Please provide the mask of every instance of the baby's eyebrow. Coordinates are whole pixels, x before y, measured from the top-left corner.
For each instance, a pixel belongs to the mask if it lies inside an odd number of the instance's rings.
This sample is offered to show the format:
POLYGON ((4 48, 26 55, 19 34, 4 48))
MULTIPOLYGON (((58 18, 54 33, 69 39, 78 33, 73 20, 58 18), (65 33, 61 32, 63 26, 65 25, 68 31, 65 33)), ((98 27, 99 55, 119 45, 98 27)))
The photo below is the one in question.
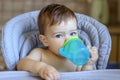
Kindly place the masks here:
POLYGON ((62 32, 54 32, 53 35, 58 34, 63 34, 65 32, 60 31, 62 32))
POLYGON ((74 30, 70 30, 73 31, 77 31, 75 32, 79 31, 76 29, 74 30))

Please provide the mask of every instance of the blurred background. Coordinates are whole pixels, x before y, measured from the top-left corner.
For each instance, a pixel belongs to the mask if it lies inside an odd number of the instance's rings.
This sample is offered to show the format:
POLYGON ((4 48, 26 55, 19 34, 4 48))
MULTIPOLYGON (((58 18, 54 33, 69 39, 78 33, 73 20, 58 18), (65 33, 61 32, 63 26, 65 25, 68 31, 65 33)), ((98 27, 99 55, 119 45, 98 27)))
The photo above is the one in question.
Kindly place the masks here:
MULTIPOLYGON (((23 13, 36 10, 40 10, 41 9, 45 6, 52 3, 58 3, 63 4, 70 8, 71 9, 75 12, 76 12, 80 13, 85 14, 92 17, 96 19, 102 23, 106 25, 110 32, 110 34, 112 38, 112 48, 108 66, 108 68, 120 68, 118 64, 120 63, 120 0, 0 0, 0 33, 1 35, 1 30, 5 23, 12 18, 23 13)), ((4 70, 5 68, 4 60, 3 60, 1 52, 0 53, 0 70, 4 70)))

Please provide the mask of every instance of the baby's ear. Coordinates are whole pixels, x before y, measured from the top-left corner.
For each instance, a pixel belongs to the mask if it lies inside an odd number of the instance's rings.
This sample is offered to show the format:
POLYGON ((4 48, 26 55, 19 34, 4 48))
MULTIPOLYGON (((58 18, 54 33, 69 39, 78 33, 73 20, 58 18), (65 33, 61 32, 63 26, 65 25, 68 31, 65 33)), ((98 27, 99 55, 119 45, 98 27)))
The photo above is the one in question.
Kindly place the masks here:
POLYGON ((39 40, 43 43, 43 45, 47 47, 48 46, 48 42, 46 38, 46 36, 40 34, 39 36, 39 40))

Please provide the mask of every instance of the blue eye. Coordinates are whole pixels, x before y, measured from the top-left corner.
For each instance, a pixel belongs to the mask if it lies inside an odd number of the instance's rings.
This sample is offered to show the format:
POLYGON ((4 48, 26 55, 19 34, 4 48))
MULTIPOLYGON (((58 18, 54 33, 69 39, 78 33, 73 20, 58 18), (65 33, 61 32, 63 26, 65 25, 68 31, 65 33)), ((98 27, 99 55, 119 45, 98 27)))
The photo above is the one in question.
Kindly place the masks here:
POLYGON ((76 36, 77 34, 77 32, 74 32, 70 33, 70 36, 76 36))
POLYGON ((64 36, 62 34, 58 34, 54 36, 57 38, 62 38, 64 36))

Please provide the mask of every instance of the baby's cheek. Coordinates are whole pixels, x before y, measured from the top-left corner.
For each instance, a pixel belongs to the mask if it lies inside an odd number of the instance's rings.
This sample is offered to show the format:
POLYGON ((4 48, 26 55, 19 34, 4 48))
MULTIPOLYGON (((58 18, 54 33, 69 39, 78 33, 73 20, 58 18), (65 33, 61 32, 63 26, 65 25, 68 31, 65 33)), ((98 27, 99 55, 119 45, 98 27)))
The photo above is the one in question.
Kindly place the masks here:
POLYGON ((57 53, 59 53, 59 49, 63 47, 64 41, 65 40, 59 40, 55 45, 55 47, 57 51, 57 53))
POLYGON ((56 47, 57 53, 59 53, 59 49, 62 48, 62 45, 59 45, 59 47, 56 47))
POLYGON ((58 47, 61 48, 63 46, 64 42, 63 41, 59 41, 61 42, 58 42, 58 47))

